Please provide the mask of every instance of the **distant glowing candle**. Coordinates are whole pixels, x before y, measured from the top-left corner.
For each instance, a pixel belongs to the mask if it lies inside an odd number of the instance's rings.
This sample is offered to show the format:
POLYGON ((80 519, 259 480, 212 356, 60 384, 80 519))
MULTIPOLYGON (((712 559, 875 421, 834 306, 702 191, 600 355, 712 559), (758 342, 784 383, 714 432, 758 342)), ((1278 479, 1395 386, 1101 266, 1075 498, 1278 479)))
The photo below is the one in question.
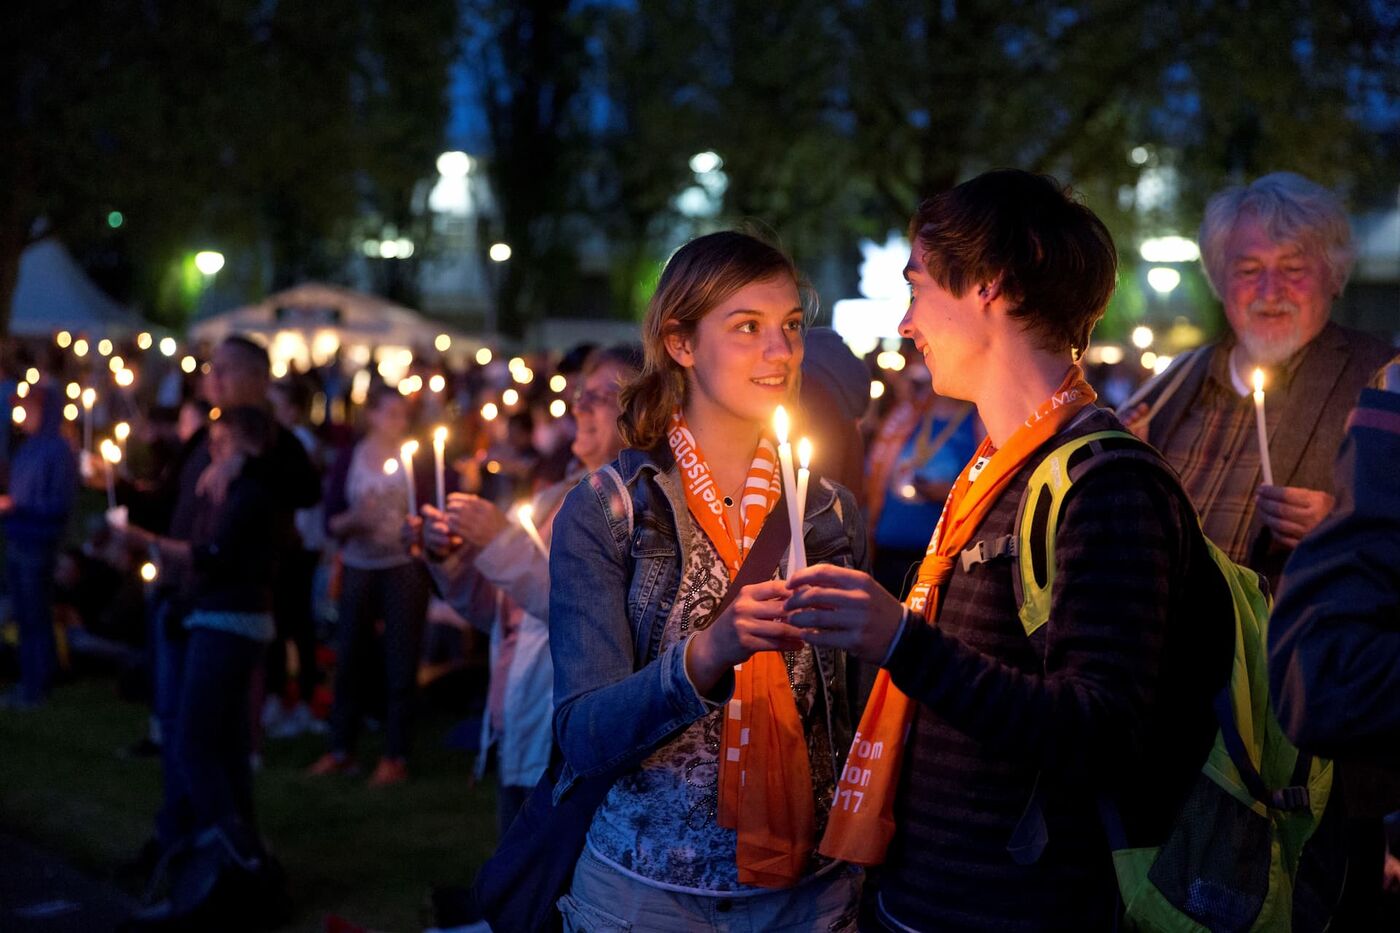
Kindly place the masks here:
POLYGON ((101 445, 101 453, 106 465, 106 484, 109 510, 115 510, 116 504, 114 468, 121 460, 121 452, 116 443, 110 440, 104 440, 101 445))
POLYGON ((448 429, 444 426, 440 425, 435 428, 433 436, 433 442, 435 461, 436 503, 438 511, 445 511, 445 445, 448 429))
POLYGON ((1255 410, 1259 450, 1264 484, 1272 486, 1274 482, 1272 472, 1266 425, 1264 383, 1265 376, 1262 369, 1256 368, 1253 373, 1253 398, 1255 410))
POLYGON ((420 444, 415 440, 408 440, 403 443, 400 453, 408 500, 408 514, 412 516, 418 513, 416 494, 414 485, 413 457, 417 452, 420 444))
POLYGON ((790 425, 789 416, 781 404, 776 410, 774 417, 774 429, 777 440, 780 465, 788 508, 788 515, 791 533, 791 546, 788 570, 789 577, 806 566, 805 547, 802 538, 802 517, 797 499, 798 489, 794 471, 792 448, 788 441, 790 425))
POLYGON ((113 429, 116 442, 123 455, 125 455, 127 442, 130 432, 130 423, 123 421, 117 423, 113 429))
POLYGON ((528 503, 522 503, 516 510, 518 520, 521 525, 534 544, 544 556, 548 557, 548 550, 538 530, 533 521, 533 506, 528 503))
POLYGON ((84 411, 84 451, 91 451, 93 442, 93 418, 92 413, 96 397, 96 391, 90 387, 83 390, 81 394, 81 401, 84 411))

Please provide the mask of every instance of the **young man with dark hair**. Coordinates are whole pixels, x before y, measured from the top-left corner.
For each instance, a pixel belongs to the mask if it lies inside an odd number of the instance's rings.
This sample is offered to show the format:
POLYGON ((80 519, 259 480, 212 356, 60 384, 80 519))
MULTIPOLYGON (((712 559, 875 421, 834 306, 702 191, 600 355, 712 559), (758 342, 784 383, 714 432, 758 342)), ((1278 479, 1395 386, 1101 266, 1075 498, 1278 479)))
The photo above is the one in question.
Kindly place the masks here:
POLYGON ((1122 426, 1096 399, 1076 362, 1115 287, 1116 253, 1104 224, 1051 179, 1015 170, 982 175, 923 203, 911 222, 910 305, 899 330, 924 353, 937 393, 975 403, 989 436, 955 483, 916 581, 903 605, 864 573, 818 564, 793 576, 788 618, 812 645, 837 647, 882 667, 843 773, 822 853, 884 868, 875 911, 888 930, 1111 930, 1118 907, 1113 865, 1099 814, 1100 801, 1114 799, 1130 841, 1159 844, 1215 736, 1211 697, 1229 670, 1232 630, 1187 605, 1204 569, 1193 545, 1194 519, 1169 477, 1150 464, 1125 459, 1098 467, 1072 485, 1055 533, 1048 622, 1028 634, 1020 618, 1010 553, 1022 495, 1035 468, 1065 441, 1122 426))

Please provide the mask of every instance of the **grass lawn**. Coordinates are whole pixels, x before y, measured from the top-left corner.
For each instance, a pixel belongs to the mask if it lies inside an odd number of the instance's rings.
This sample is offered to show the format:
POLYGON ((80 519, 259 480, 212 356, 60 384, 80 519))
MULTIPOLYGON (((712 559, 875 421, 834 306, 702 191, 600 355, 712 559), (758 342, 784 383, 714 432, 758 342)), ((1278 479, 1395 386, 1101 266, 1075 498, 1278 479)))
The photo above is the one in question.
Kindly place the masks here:
MULTIPOLYGON (((421 930, 426 893, 434 884, 467 882, 495 845, 495 786, 471 784, 469 755, 443 746, 442 739, 454 718, 432 713, 421 720, 411 765, 414 777, 404 786, 371 791, 360 777, 307 778, 301 772, 325 747, 316 737, 265 743, 264 767, 255 780, 260 829, 286 867, 298 914, 289 930, 319 931, 328 912, 382 931, 421 930)), ((0 712, 0 826, 64 857, 93 875, 110 877, 121 862, 133 856, 149 833, 159 797, 159 768, 156 760, 123 761, 115 752, 144 733, 146 708, 118 700, 111 680, 90 680, 59 688, 46 709, 31 713, 0 712)), ((368 771, 378 751, 378 735, 367 735, 360 751, 368 771)))

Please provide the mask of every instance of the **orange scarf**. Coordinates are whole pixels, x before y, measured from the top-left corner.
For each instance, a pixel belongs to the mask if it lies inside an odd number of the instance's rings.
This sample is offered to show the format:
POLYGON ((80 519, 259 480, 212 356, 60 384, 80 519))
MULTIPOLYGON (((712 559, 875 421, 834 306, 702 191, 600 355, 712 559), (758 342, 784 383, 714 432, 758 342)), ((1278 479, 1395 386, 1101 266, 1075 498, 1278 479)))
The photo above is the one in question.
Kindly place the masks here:
MULTIPOLYGON (((985 438, 971 462, 966 466, 954 484, 905 605, 930 623, 936 622, 942 589, 951 575, 957 556, 967 545, 985 517, 1029 458, 1097 397, 1077 364, 1071 366, 1059 389, 1031 415, 999 451, 985 438)), ((915 708, 913 701, 894 686, 887 671, 880 669, 837 786, 830 819, 820 847, 820 854, 863 865, 881 864, 894 833, 893 809, 905 743, 915 708)))
MULTIPOLYGON (((725 712, 719 772, 718 824, 737 831, 736 859, 740 883, 776 888, 790 886, 800 880, 809 858, 815 834, 813 794, 806 741, 781 653, 761 652, 734 668, 735 690, 725 712)), ((688 509, 716 549, 733 579, 781 494, 776 448, 765 438, 759 442, 740 502, 743 528, 731 530, 723 503, 704 456, 679 410, 673 414, 668 439, 684 483, 688 509)))
POLYGON ((901 402, 888 414, 879 428, 871 446, 868 458, 866 503, 868 514, 868 526, 873 532, 883 508, 886 491, 885 485, 901 451, 911 435, 920 425, 925 415, 932 409, 937 397, 932 391, 925 398, 916 403, 908 400, 901 402))

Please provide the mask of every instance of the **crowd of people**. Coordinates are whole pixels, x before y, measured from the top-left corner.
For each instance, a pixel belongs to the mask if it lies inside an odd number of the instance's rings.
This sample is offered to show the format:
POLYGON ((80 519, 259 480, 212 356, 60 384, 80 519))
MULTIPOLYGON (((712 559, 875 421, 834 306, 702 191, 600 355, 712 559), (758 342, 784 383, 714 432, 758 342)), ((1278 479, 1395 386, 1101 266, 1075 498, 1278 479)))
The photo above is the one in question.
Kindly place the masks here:
POLYGON ((815 301, 801 272, 777 246, 739 231, 706 234, 667 261, 636 344, 457 366, 423 351, 398 386, 328 366, 274 378, 266 347, 237 335, 129 391, 110 389, 65 413, 101 366, 56 344, 13 350, 18 446, 7 452, 6 583, 19 643, 14 709, 42 705, 67 649, 123 643, 148 686, 165 794, 143 861, 163 896, 132 920, 138 930, 272 922, 284 907, 282 870, 258 832, 252 792, 259 741, 311 730, 327 738, 306 779, 358 773, 357 740, 382 682, 384 750, 367 780, 384 789, 409 780, 428 619, 447 616, 488 643, 477 776, 495 775, 501 844, 472 895, 495 929, 1096 930, 1147 928, 1374 930, 1395 914, 1382 892, 1400 881, 1385 818, 1400 810, 1395 680, 1400 676, 1400 508, 1392 469, 1400 427, 1400 361, 1393 346, 1330 321, 1354 258, 1347 218, 1334 194, 1298 175, 1274 174, 1214 196, 1199 233, 1204 267, 1230 328, 1111 406, 1095 390, 1121 381, 1082 362, 1117 281, 1117 250, 1102 221, 1051 178, 998 170, 918 204, 910 223, 909 298, 897 368, 854 356, 832 331, 810 326, 815 301), (65 538, 83 484, 110 500, 76 549, 65 538), (96 459, 92 423, 131 423, 123 458, 96 459), (773 428, 780 405, 813 448, 795 486, 786 431, 773 428), (441 426, 448 440, 441 474, 428 452, 441 426))

